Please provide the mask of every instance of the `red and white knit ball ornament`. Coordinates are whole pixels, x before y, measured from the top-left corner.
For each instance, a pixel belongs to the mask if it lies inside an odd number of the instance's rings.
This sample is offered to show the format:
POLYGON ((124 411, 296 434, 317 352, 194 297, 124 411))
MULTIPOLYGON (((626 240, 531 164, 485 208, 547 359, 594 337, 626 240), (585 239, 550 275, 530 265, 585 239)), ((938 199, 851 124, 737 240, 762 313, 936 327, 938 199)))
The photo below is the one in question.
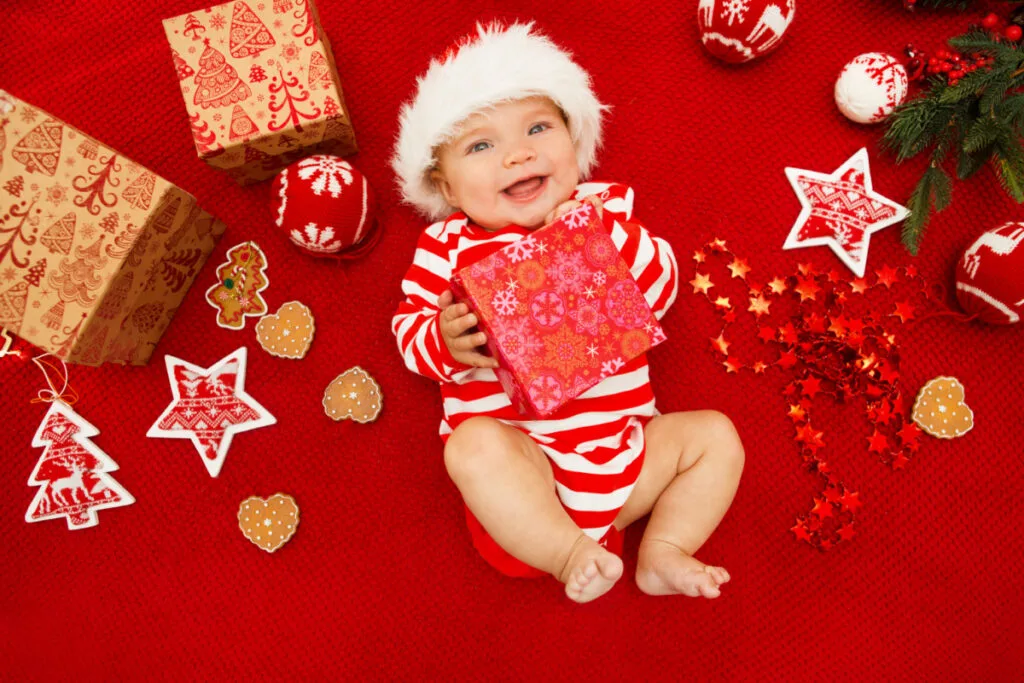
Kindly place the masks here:
POLYGON ((859 55, 844 66, 835 84, 834 95, 837 106, 846 117, 854 122, 868 124, 880 122, 887 118, 895 108, 905 101, 908 90, 908 76, 904 67, 897 58, 889 54, 873 52, 859 55))
POLYGON ((273 213, 276 225, 284 231, 292 243, 311 256, 324 258, 347 259, 364 255, 376 242, 380 233, 375 218, 377 206, 375 196, 364 175, 342 158, 330 155, 317 155, 302 159, 288 166, 277 175, 273 184, 273 213))
POLYGON ((975 315, 982 321, 994 324, 1017 324, 1024 313, 1024 223, 1011 222, 981 234, 964 253, 958 264, 956 274, 956 294, 961 306, 968 314, 975 315))
POLYGON ((762 56, 777 48, 781 42, 795 14, 795 0, 700 0, 698 7, 698 22, 702 43, 709 52, 724 61, 732 63, 746 62, 762 56))

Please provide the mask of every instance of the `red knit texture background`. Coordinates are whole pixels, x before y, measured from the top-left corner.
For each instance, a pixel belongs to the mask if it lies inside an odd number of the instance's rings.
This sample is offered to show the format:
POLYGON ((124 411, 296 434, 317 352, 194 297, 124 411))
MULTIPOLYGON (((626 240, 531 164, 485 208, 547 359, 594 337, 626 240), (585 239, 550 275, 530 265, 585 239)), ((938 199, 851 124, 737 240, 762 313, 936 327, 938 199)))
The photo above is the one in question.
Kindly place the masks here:
MULTIPOLYGON (((243 189, 196 158, 161 19, 202 8, 196 1, 4 2, 0 86, 94 136, 192 193, 230 226, 146 368, 71 366, 79 413, 102 431, 94 441, 121 465, 115 476, 138 500, 134 506, 100 511, 98 527, 71 533, 62 520, 26 525, 24 515, 37 490, 25 484, 42 451, 29 444, 47 406, 28 402, 45 383, 32 363, 0 358, 3 469, 0 511, 0 668, 8 679, 220 679, 244 675, 415 680, 441 678, 779 679, 1006 679, 1024 674, 1022 506, 1022 330, 931 319, 900 333, 902 379, 910 393, 940 373, 961 379, 978 424, 965 438, 944 442, 924 436, 920 454, 896 473, 868 452, 863 407, 816 399, 816 428, 825 428, 823 457, 863 501, 855 539, 823 554, 795 540, 789 529, 820 491, 819 481, 802 469, 778 376, 727 375, 707 341, 721 329, 710 307, 684 284, 692 276, 691 253, 712 237, 723 237, 763 281, 793 272, 799 261, 847 272, 826 248, 781 251, 800 206, 782 170, 787 166, 830 172, 867 145, 877 190, 904 202, 923 167, 917 160, 900 166, 878 147, 882 129, 849 124, 835 109, 831 92, 838 69, 858 52, 900 51, 908 41, 931 50, 978 15, 902 11, 900 0, 800 1, 794 24, 778 52, 747 66, 727 67, 705 54, 698 40, 695 0, 642 3, 521 2, 514 15, 498 2, 319 3, 362 151, 353 160, 379 192, 385 235, 373 254, 346 267, 311 260, 290 246, 271 224, 269 182, 243 189), (661 411, 713 408, 731 415, 747 447, 747 466, 733 508, 697 557, 729 568, 733 578, 718 601, 647 597, 631 581, 642 523, 626 532, 626 578, 597 602, 577 607, 553 580, 510 580, 489 569, 470 545, 458 496, 443 467, 437 387, 404 368, 389 328, 422 221, 399 204, 389 160, 400 105, 412 92, 415 76, 479 19, 534 19, 591 72, 600 98, 613 106, 596 177, 627 182, 636 189, 636 216, 675 246, 684 285, 664 324, 670 340, 650 354, 661 411), (170 400, 164 353, 208 366, 243 344, 250 348, 247 390, 279 419, 277 425, 236 436, 219 479, 210 479, 188 441, 146 439, 145 432, 170 400), (203 295, 228 247, 253 238, 269 256, 269 309, 296 298, 312 307, 318 329, 309 355, 301 362, 271 357, 256 345, 253 320, 238 333, 219 328, 203 295), (281 491, 297 498, 302 520, 290 544, 271 556, 243 539, 235 517, 240 500, 281 491), (384 412, 373 424, 335 423, 320 408, 323 389, 353 364, 367 369, 383 386, 384 412)), ((955 259, 980 231, 1022 216, 988 168, 955 189, 954 205, 932 222, 916 260, 903 251, 897 227, 873 235, 868 268, 915 263, 926 278, 950 286, 955 259)))

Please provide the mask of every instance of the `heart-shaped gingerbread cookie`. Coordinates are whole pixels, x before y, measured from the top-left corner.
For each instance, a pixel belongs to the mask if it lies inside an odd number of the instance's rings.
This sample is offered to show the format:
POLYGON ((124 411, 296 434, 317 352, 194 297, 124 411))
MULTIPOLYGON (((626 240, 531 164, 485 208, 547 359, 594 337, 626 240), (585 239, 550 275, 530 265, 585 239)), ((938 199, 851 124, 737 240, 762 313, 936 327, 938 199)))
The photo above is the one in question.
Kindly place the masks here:
POLYGON ((294 499, 290 496, 279 493, 267 499, 254 496, 243 501, 240 505, 238 513, 239 526, 245 536, 253 543, 265 551, 273 553, 287 542, 295 532, 299 521, 299 509, 294 499))
POLYGON ((309 350, 315 330, 314 319, 309 308, 298 301, 284 303, 275 314, 265 316, 259 320, 256 326, 257 339, 262 347, 272 355, 285 358, 302 359, 309 350))
POLYGON ((360 423, 367 423, 376 419, 382 410, 382 397, 379 385, 368 373, 359 366, 355 366, 333 380, 324 392, 323 405, 328 416, 335 420, 351 419, 360 423))
POLYGON ((913 421, 928 433, 939 438, 951 439, 964 435, 973 427, 973 411, 966 405, 964 388, 957 378, 940 376, 931 380, 924 385, 918 395, 913 410, 913 421))

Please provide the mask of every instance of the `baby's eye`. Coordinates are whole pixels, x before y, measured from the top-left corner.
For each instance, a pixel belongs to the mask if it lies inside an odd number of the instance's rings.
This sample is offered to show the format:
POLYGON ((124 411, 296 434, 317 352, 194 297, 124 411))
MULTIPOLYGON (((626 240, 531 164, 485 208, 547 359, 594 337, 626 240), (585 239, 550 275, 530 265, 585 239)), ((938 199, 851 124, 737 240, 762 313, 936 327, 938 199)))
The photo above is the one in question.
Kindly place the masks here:
POLYGON ((469 147, 468 152, 469 154, 482 151, 488 149, 491 145, 487 142, 482 141, 474 144, 469 147))
POLYGON ((533 125, 530 129, 528 134, 531 135, 542 132, 550 127, 550 125, 546 123, 538 123, 533 125))

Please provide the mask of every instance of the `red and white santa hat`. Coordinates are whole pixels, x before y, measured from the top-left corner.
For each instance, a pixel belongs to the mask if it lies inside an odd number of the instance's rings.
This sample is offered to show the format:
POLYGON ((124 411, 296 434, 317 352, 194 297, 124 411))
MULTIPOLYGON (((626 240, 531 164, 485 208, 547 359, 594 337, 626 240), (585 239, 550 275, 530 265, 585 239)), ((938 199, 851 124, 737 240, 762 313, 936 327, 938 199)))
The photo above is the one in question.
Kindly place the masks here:
POLYGON ((601 136, 602 114, 608 107, 599 102, 592 90, 590 75, 571 59, 571 55, 534 30, 532 23, 477 25, 477 32, 447 51, 443 57, 432 61, 426 73, 417 79, 417 90, 412 100, 404 104, 400 116, 400 130, 391 164, 397 175, 404 201, 414 206, 432 220, 440 220, 454 211, 428 177, 436 163, 435 149, 451 138, 460 123, 473 114, 499 103, 538 95, 549 97, 564 112, 575 148, 581 179, 585 179, 593 167, 601 136))

